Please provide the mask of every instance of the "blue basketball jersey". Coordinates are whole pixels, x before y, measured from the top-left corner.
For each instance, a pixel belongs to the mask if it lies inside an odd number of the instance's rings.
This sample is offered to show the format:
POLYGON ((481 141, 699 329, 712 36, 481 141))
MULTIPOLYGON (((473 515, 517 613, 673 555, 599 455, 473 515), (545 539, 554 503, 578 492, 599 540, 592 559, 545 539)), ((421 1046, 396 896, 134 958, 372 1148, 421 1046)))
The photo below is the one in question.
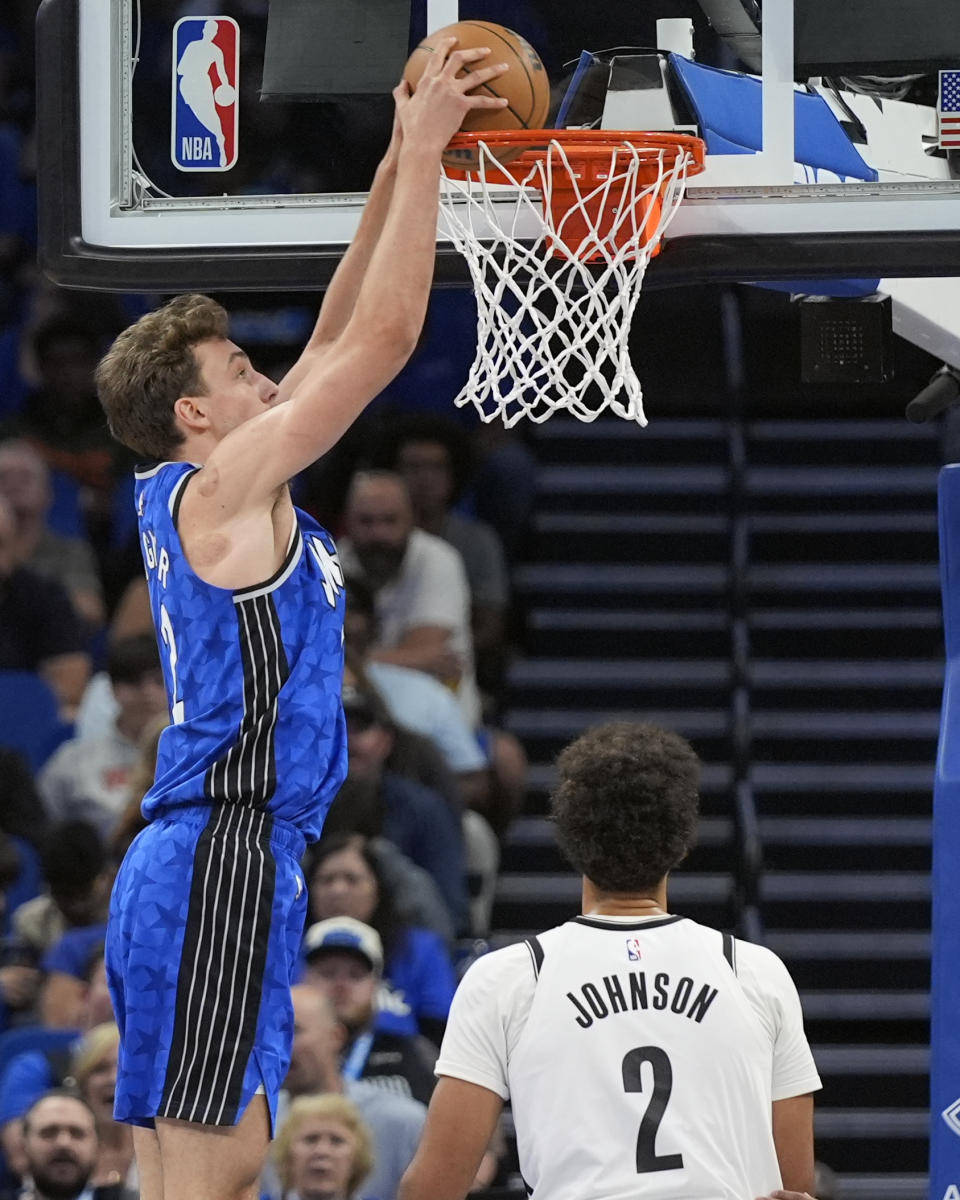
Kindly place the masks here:
POLYGON ((200 468, 191 463, 170 462, 136 473, 135 494, 141 543, 171 714, 171 725, 161 734, 155 782, 142 803, 146 819, 176 815, 176 808, 200 803, 240 805, 260 809, 299 828, 308 841, 319 837, 324 817, 346 773, 346 730, 341 704, 343 661, 343 576, 331 536, 298 508, 291 544, 279 572, 260 585, 234 591, 210 585, 194 574, 183 552, 175 522, 187 479, 200 468))

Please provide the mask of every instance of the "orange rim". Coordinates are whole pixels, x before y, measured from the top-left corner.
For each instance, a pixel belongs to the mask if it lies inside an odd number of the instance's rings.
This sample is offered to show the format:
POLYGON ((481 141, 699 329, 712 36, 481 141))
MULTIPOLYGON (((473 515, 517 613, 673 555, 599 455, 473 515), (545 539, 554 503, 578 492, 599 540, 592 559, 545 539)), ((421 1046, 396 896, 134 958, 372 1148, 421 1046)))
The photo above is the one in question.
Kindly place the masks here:
MULTIPOLYGON (((463 166, 443 165, 448 178, 464 181, 479 177, 478 144, 483 141, 500 161, 491 182, 501 182, 499 172, 516 184, 537 189, 537 174, 530 175, 530 168, 551 158, 564 165, 550 143, 559 143, 570 167, 553 172, 551 196, 543 195, 544 207, 551 210, 556 230, 563 224, 562 242, 570 249, 582 246, 585 235, 592 230, 606 237, 617 210, 617 192, 612 199, 595 198, 583 208, 587 216, 571 212, 582 184, 588 189, 607 180, 613 153, 626 144, 638 153, 637 179, 646 186, 661 180, 664 186, 637 198, 640 206, 638 245, 647 246, 651 256, 659 251, 659 227, 662 196, 668 181, 663 172, 685 154, 687 177, 704 171, 705 143, 699 138, 691 135, 641 131, 520 129, 456 134, 446 150, 472 159, 463 166)), ((593 262, 602 256, 597 250, 577 250, 578 256, 593 262)))
MULTIPOLYGON (((580 163, 594 165, 596 161, 608 158, 612 150, 627 143, 639 152, 642 168, 648 161, 651 166, 658 165, 664 153, 671 164, 684 151, 688 156, 687 175, 696 175, 704 170, 705 143, 700 138, 692 135, 639 131, 543 129, 524 129, 520 130, 492 130, 476 133, 460 133, 454 136, 447 147, 448 151, 476 151, 480 141, 491 147, 520 152, 509 161, 521 167, 546 159, 551 151, 550 142, 560 143, 572 167, 580 163)), ((456 179, 476 174, 472 169, 449 166, 445 170, 456 179)))

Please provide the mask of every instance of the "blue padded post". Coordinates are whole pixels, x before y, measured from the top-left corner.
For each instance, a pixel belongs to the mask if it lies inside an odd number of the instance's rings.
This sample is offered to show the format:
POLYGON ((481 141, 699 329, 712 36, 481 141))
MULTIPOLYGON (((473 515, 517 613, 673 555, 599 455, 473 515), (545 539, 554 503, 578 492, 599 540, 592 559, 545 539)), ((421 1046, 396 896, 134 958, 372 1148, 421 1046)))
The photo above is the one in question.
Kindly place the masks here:
POLYGON ((942 469, 939 484, 939 526, 942 594, 946 651, 946 664, 934 798, 933 839, 933 921, 931 999, 931 1071, 930 1200, 960 1200, 960 463, 942 469))

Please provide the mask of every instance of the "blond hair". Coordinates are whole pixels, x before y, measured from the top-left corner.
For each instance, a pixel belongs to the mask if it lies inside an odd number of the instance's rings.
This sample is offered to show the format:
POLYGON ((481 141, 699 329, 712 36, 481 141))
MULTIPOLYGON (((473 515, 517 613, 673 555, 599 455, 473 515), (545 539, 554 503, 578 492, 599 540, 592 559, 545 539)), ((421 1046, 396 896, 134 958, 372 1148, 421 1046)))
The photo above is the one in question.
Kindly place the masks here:
POLYGON ((193 349, 201 342, 227 338, 228 318, 222 306, 204 295, 190 294, 177 297, 164 306, 146 314, 119 335, 97 367, 95 376, 98 394, 113 437, 147 459, 167 459, 183 441, 183 435, 176 424, 173 407, 179 396, 207 393, 193 349))
POLYGON ((72 1056, 71 1063, 71 1076, 79 1090, 83 1090, 90 1077, 110 1051, 115 1050, 119 1045, 120 1037, 117 1025, 112 1022, 105 1022, 94 1027, 85 1034, 72 1056))
POLYGON ((343 1096, 331 1094, 303 1096, 294 1100, 283 1123, 278 1130, 272 1151, 277 1173, 284 1191, 289 1190, 292 1185, 290 1157, 292 1144, 304 1122, 311 1118, 321 1118, 341 1123, 352 1135, 355 1143, 352 1163, 347 1185, 348 1195, 352 1195, 374 1165, 372 1137, 357 1108, 343 1096))

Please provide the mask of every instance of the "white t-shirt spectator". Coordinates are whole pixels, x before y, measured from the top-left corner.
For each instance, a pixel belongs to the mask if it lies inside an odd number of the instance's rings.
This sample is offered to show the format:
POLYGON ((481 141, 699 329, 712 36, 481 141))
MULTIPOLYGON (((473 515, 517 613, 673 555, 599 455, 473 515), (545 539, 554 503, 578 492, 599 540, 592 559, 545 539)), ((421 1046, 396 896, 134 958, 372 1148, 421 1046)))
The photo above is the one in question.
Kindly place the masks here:
POLYGON ((486 769, 487 761, 453 693, 436 679, 424 672, 393 664, 371 661, 364 663, 365 673, 381 694, 394 719, 407 728, 430 738, 441 752, 449 768, 457 775, 486 769))
MULTIPOLYGON (((456 694, 470 727, 475 728, 480 722, 480 700, 476 683, 471 628, 471 597, 462 558, 458 552, 442 539, 415 528, 411 533, 405 554, 396 577, 376 592, 375 601, 379 631, 378 644, 388 649, 396 646, 410 630, 424 626, 434 626, 450 630, 450 647, 461 659, 462 672, 456 694)), ((350 539, 344 538, 338 543, 340 560, 346 574, 365 575, 350 539)))
POLYGON ((98 737, 83 740, 74 738, 60 746, 41 771, 37 785, 47 813, 52 821, 83 820, 94 826, 103 839, 108 839, 129 799, 129 783, 132 772, 140 757, 140 749, 113 726, 108 732, 98 737))

